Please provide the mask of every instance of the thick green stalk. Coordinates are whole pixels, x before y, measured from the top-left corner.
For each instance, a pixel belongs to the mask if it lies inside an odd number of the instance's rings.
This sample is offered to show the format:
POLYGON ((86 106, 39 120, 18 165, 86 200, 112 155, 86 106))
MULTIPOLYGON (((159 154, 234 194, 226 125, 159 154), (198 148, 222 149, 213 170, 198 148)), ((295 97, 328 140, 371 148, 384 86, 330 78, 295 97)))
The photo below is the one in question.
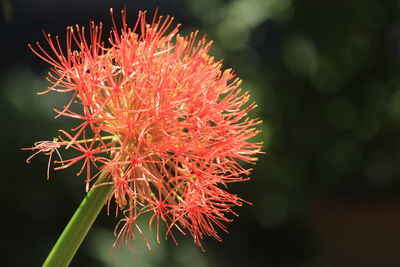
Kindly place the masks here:
POLYGON ((59 238, 43 264, 43 267, 68 266, 82 242, 109 196, 113 188, 113 185, 104 185, 90 190, 83 200, 59 238))

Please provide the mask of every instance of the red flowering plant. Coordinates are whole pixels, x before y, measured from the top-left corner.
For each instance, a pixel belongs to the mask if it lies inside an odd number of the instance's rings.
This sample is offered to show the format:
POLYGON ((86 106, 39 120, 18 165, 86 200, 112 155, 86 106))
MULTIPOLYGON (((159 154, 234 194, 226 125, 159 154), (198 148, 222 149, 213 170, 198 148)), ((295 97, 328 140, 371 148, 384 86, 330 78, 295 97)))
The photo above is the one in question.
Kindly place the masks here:
POLYGON ((241 82, 230 69, 222 71, 222 61, 217 61, 208 54, 211 44, 204 37, 197 40, 198 31, 184 37, 178 34, 179 25, 171 28, 173 17, 154 17, 149 25, 146 21, 146 12, 139 12, 137 21, 132 29, 127 25, 126 11, 122 11, 122 28, 117 27, 113 17, 113 27, 108 38, 108 46, 101 41, 102 24, 91 23, 87 34, 84 27, 67 27, 65 49, 58 37, 45 36, 50 49, 46 50, 38 42, 36 47, 29 46, 33 52, 52 67, 47 79, 53 84, 45 92, 70 92, 72 97, 62 109, 54 111, 59 115, 76 119, 80 122, 72 131, 60 130, 60 136, 50 141, 37 142, 30 150, 35 150, 33 156, 42 152, 49 156, 48 177, 53 153, 58 153, 55 170, 64 169, 78 163, 82 167, 77 175, 84 174, 89 201, 91 196, 102 189, 102 198, 96 202, 99 208, 107 202, 109 212, 114 202, 116 216, 122 217, 115 229, 117 247, 124 239, 128 244, 135 239, 136 231, 151 249, 137 222, 137 217, 150 213, 148 226, 155 228, 158 242, 160 234, 160 225, 165 224, 166 236, 175 241, 173 232, 190 233, 201 249, 203 236, 211 236, 221 241, 217 229, 227 230, 224 224, 232 221, 227 216, 235 206, 241 206, 244 200, 226 191, 228 183, 246 181, 251 169, 243 167, 241 163, 254 163, 263 144, 249 141, 260 132, 254 127, 262 122, 258 119, 249 118, 247 114, 257 106, 251 103, 249 93, 239 88, 241 82), (61 148, 72 149, 79 153, 75 158, 63 159, 60 152, 61 148))

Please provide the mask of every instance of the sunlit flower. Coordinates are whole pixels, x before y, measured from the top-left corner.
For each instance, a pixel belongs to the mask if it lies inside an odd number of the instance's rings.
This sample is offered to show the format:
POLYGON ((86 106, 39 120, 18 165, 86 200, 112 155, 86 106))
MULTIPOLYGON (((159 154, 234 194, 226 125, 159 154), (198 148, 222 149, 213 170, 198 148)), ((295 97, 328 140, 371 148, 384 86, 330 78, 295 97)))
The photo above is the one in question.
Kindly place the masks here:
POLYGON ((139 12, 138 19, 133 28, 128 27, 124 10, 121 29, 113 19, 113 28, 108 39, 108 45, 101 42, 102 26, 91 22, 88 34, 83 27, 67 27, 65 49, 58 37, 45 36, 50 48, 46 51, 39 43, 32 51, 53 67, 47 78, 53 85, 44 91, 69 92, 71 98, 61 110, 55 109, 59 116, 71 117, 80 121, 73 130, 60 130, 60 136, 50 141, 37 142, 31 149, 49 155, 49 167, 52 153, 57 152, 59 157, 57 169, 63 169, 75 164, 80 164, 79 174, 85 173, 86 190, 111 183, 114 187, 107 206, 115 202, 116 216, 123 216, 115 230, 117 247, 124 239, 129 244, 138 232, 149 246, 146 238, 137 224, 137 218, 146 213, 150 214, 148 227, 156 229, 158 242, 161 223, 166 226, 165 238, 170 237, 175 241, 173 232, 189 233, 194 237, 194 242, 202 248, 201 241, 205 235, 221 240, 217 230, 227 231, 224 224, 232 220, 226 216, 233 213, 232 208, 246 202, 239 197, 226 191, 228 183, 247 180, 250 170, 241 163, 255 163, 262 144, 248 141, 260 132, 254 127, 262 121, 249 118, 247 113, 257 106, 249 101, 249 94, 239 88, 241 82, 230 69, 221 71, 222 63, 208 54, 211 44, 204 37, 197 41, 197 31, 185 37, 178 34, 179 25, 171 28, 173 17, 154 17, 149 25, 146 21, 146 12, 139 12), (62 159, 59 151, 63 147, 77 151, 77 157, 62 159))

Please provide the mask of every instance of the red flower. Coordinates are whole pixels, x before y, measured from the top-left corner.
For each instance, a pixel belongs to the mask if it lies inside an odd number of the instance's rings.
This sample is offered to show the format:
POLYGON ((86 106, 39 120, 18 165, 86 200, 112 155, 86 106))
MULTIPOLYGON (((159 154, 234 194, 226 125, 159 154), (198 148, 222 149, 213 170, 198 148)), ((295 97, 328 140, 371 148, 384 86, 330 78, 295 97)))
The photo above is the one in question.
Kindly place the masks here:
POLYGON ((221 71, 222 61, 217 61, 208 54, 211 44, 204 37, 197 41, 197 31, 185 37, 178 34, 179 25, 170 30, 173 17, 154 17, 150 25, 146 23, 146 12, 140 12, 134 28, 127 27, 126 14, 122 11, 122 29, 118 30, 114 18, 108 46, 101 42, 102 25, 91 23, 88 41, 84 27, 67 27, 66 50, 62 48, 58 37, 45 36, 52 52, 46 52, 39 43, 32 51, 53 67, 47 78, 53 84, 47 91, 72 92, 72 96, 63 110, 55 110, 59 115, 81 120, 78 126, 70 131, 60 130, 64 136, 51 141, 39 142, 29 149, 47 153, 50 157, 55 150, 58 154, 61 146, 76 150, 79 155, 74 158, 64 160, 56 161, 60 165, 55 169, 63 169, 81 161, 82 167, 79 173, 86 172, 86 191, 95 186, 114 184, 114 190, 108 203, 115 201, 117 216, 121 210, 123 218, 116 227, 117 245, 124 238, 135 239, 134 228, 147 241, 136 223, 137 216, 150 212, 149 226, 155 225, 158 239, 160 223, 167 225, 166 237, 171 236, 175 242, 172 231, 176 229, 182 233, 189 232, 200 247, 203 236, 212 236, 219 240, 218 229, 226 230, 224 223, 232 221, 227 216, 234 206, 241 206, 244 200, 226 191, 227 183, 244 181, 250 171, 239 162, 254 163, 262 145, 248 141, 260 132, 253 127, 262 121, 247 117, 248 112, 256 107, 255 103, 249 103, 249 94, 239 88, 241 82, 230 69, 221 71), (98 179, 100 173, 107 179, 92 183, 93 178, 98 179))

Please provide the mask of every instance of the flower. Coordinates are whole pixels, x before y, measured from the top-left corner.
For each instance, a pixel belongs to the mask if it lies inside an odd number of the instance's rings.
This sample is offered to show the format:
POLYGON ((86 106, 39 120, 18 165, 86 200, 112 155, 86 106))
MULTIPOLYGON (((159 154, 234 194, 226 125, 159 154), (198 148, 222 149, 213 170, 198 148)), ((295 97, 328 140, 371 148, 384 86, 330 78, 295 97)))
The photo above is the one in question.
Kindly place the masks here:
POLYGON ((82 166, 78 174, 86 173, 86 191, 92 188, 110 184, 114 186, 108 202, 108 210, 114 201, 116 216, 122 216, 115 231, 117 247, 124 239, 129 243, 135 239, 135 228, 150 248, 137 222, 137 217, 149 213, 149 228, 155 227, 158 241, 160 224, 166 224, 166 237, 175 241, 173 231, 188 232, 193 236, 194 242, 203 249, 201 242, 204 236, 211 236, 221 241, 217 230, 227 231, 224 224, 232 221, 227 215, 238 215, 231 210, 235 206, 241 206, 245 201, 236 195, 226 191, 229 183, 247 180, 251 169, 244 167, 241 163, 254 163, 263 144, 249 141, 260 132, 254 127, 262 122, 258 119, 249 118, 247 113, 256 107, 256 103, 250 103, 249 93, 239 88, 241 82, 230 69, 222 71, 222 61, 217 61, 207 53, 212 45, 204 37, 197 40, 198 31, 184 37, 178 34, 179 25, 171 28, 173 17, 154 17, 150 25, 146 21, 146 12, 139 12, 137 21, 133 28, 128 27, 125 10, 122 11, 122 29, 117 28, 111 8, 113 26, 106 45, 101 40, 103 24, 90 23, 88 38, 84 27, 67 27, 65 50, 58 36, 44 35, 50 48, 48 53, 38 42, 36 48, 29 46, 34 53, 52 66, 48 79, 52 85, 44 93, 51 91, 71 94, 71 98, 61 110, 54 109, 58 115, 80 120, 78 126, 70 131, 60 130, 61 135, 51 141, 40 141, 28 149, 36 151, 28 160, 42 151, 49 156, 50 167, 52 152, 57 151, 59 158, 56 169, 63 169, 78 163, 82 166), (69 159, 62 159, 59 150, 63 147, 75 150, 79 155, 69 159))

